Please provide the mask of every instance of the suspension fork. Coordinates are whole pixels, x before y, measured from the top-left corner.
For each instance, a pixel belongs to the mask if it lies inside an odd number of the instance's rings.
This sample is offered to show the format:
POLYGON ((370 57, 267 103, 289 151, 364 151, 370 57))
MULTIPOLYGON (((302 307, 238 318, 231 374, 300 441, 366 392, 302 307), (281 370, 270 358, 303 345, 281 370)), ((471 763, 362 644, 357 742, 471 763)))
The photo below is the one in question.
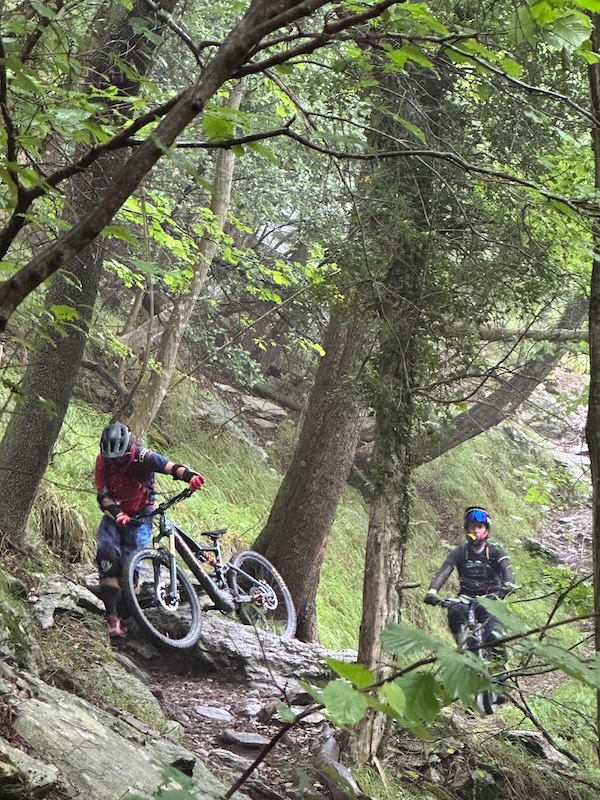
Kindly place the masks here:
POLYGON ((176 598, 177 596, 177 579, 176 554, 176 548, 175 533, 172 527, 169 533, 169 544, 168 548, 169 556, 170 586, 171 597, 176 598))

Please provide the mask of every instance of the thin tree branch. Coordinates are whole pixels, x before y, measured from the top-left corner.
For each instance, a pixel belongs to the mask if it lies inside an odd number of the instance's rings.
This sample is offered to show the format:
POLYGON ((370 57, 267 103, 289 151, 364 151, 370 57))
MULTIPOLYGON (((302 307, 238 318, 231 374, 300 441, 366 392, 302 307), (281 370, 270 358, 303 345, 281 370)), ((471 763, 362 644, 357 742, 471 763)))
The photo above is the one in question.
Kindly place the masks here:
POLYGON ((474 63, 483 67, 512 85, 529 94, 533 94, 547 97, 551 99, 559 101, 573 110, 577 114, 582 117, 590 124, 595 127, 598 122, 592 112, 585 108, 580 106, 568 97, 556 91, 529 84, 516 78, 511 76, 505 71, 493 65, 489 62, 479 56, 474 55, 448 43, 445 48, 467 58, 474 63))
MULTIPOLYGON (((54 22, 49 16, 43 16, 38 13, 38 21, 35 30, 27 37, 19 54, 20 61, 25 61, 28 59, 36 45, 46 29, 54 22)), ((64 0, 57 0, 52 9, 57 15, 64 5, 64 0)))
MULTIPOLYGON (((253 74, 264 71, 266 69, 289 61, 296 56, 311 53, 320 48, 327 45, 334 38, 336 34, 380 16, 384 11, 393 6, 401 3, 401 0, 383 0, 383 2, 375 5, 361 13, 352 15, 345 15, 335 22, 327 23, 320 34, 315 34, 311 41, 302 44, 295 48, 285 49, 278 53, 259 62, 255 62, 243 67, 236 73, 235 77, 241 77, 247 74, 253 74)), ((258 43, 252 54, 258 53, 270 47, 270 42, 258 43)), ((319 6, 326 4, 320 3, 319 6)))
POLYGON ((182 97, 182 93, 163 104, 154 108, 136 120, 129 126, 121 131, 108 141, 90 148, 77 161, 62 167, 44 178, 44 183, 21 191, 17 203, 9 220, 0 231, 0 258, 4 257, 15 237, 25 225, 25 213, 35 200, 47 194, 49 190, 56 187, 64 180, 83 171, 103 154, 129 145, 129 138, 140 130, 169 112, 182 97))
POLYGON ((153 0, 143 0, 155 14, 157 18, 161 19, 166 23, 167 27, 173 31, 184 43, 193 55, 198 65, 203 68, 200 51, 187 32, 174 21, 172 14, 168 13, 163 9, 153 0))
MULTIPOLYGON (((292 119, 284 127, 265 132, 227 140, 203 141, 184 141, 175 143, 175 147, 185 149, 207 149, 222 148, 229 149, 239 145, 279 137, 287 137, 312 150, 337 159, 344 160, 373 161, 392 158, 429 158, 441 160, 454 164, 469 174, 479 175, 505 183, 533 190, 545 199, 564 204, 577 213, 587 216, 600 216, 600 209, 597 204, 587 200, 578 201, 552 192, 533 182, 506 172, 470 163, 460 156, 452 152, 427 149, 407 148, 403 150, 392 150, 373 153, 364 153, 341 151, 318 144, 291 129, 292 119)), ((141 144, 141 140, 132 140, 129 144, 141 144)))

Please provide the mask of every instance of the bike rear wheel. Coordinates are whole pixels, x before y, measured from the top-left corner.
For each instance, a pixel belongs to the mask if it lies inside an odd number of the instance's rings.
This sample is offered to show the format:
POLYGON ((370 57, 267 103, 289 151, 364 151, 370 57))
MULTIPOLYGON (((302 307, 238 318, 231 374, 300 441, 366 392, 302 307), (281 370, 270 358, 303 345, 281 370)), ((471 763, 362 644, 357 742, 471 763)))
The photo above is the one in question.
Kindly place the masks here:
POLYGON ((134 618, 144 632, 160 644, 179 649, 186 649, 192 647, 200 636, 202 620, 198 597, 189 578, 179 566, 175 564, 176 576, 176 593, 171 592, 171 566, 168 552, 149 548, 135 551, 126 563, 123 573, 123 592, 127 603, 134 618))
POLYGON ((252 602, 238 603, 237 612, 239 619, 244 623, 275 634, 285 639, 294 637, 296 629, 296 613, 290 592, 281 576, 272 564, 261 554, 251 551, 241 551, 234 555, 229 563, 236 569, 230 569, 226 575, 234 597, 239 594, 252 596, 252 602))

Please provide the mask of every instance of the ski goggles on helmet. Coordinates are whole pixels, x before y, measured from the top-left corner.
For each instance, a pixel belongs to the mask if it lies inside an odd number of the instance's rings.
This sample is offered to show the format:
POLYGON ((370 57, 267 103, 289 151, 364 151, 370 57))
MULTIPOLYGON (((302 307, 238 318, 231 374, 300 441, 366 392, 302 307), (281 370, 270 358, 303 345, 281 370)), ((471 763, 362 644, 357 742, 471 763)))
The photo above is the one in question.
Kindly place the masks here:
POLYGON ((491 520, 487 512, 481 508, 474 507, 466 509, 464 524, 466 529, 471 523, 482 524, 489 528, 491 520))

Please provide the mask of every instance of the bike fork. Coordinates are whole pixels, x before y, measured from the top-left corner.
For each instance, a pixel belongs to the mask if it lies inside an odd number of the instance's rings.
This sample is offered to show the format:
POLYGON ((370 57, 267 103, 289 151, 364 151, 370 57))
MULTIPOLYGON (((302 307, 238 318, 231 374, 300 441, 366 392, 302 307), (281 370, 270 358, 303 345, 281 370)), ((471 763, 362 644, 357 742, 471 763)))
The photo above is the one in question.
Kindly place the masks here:
POLYGON ((175 537, 174 533, 169 533, 169 560, 170 582, 170 594, 172 599, 177 599, 178 595, 177 582, 177 574, 175 552, 176 554, 175 543, 175 537))

